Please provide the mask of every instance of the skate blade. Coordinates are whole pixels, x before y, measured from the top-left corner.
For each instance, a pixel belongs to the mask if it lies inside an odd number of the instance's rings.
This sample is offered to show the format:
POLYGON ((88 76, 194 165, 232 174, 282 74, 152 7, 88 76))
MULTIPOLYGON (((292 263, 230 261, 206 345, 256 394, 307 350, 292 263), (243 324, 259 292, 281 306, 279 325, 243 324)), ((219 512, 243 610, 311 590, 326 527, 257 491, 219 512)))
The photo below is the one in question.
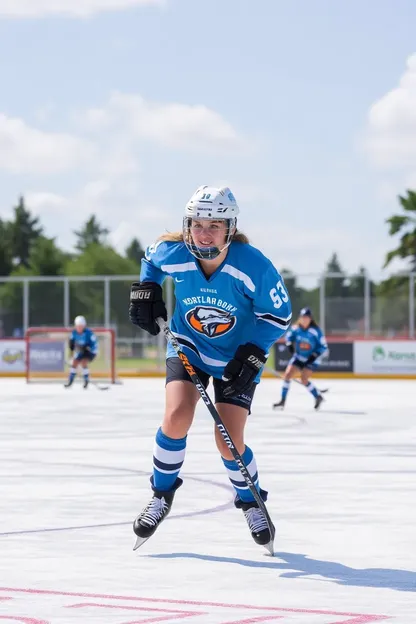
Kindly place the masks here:
POLYGON ((264 546, 268 552, 271 556, 274 556, 274 542, 272 539, 271 541, 264 545, 264 546))
POLYGON ((133 547, 133 551, 134 551, 141 547, 149 538, 150 537, 144 538, 142 538, 137 536, 136 539, 136 541, 133 547))

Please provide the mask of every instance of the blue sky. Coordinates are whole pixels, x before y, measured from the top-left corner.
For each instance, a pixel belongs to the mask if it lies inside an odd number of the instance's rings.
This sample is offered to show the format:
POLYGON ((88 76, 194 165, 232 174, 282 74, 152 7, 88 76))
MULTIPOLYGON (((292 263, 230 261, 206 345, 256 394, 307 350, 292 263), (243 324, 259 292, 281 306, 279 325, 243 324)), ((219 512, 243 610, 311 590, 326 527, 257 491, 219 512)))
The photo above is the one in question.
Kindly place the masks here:
POLYGON ((416 185, 416 3, 412 0, 284 0, 0 0, 0 216, 7 219, 18 196, 23 192, 31 209, 40 216, 47 233, 68 249, 73 243, 72 232, 93 212, 112 230, 111 242, 122 250, 134 235, 146 246, 163 231, 180 228, 184 204, 200 184, 229 184, 241 208, 240 226, 279 268, 287 267, 299 274, 320 273, 332 252, 338 251, 342 265, 351 273, 363 264, 377 280, 380 276, 385 253, 393 247, 384 220, 397 209, 397 195, 416 185))

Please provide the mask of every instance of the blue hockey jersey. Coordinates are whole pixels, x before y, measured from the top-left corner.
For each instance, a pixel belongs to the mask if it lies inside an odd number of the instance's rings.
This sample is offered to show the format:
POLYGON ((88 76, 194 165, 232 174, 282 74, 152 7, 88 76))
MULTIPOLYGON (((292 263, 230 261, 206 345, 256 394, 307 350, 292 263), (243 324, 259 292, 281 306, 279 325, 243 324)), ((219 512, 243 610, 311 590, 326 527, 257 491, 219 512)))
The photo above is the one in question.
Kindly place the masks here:
POLYGON ((98 351, 98 345, 96 337, 93 331, 89 328, 85 328, 82 333, 79 333, 74 329, 71 334, 69 340, 69 346, 71 351, 79 352, 87 348, 88 348, 92 355, 97 355, 98 351))
POLYGON ((294 325, 288 332, 286 336, 286 345, 292 344, 294 348, 294 354, 299 361, 304 362, 313 354, 321 358, 328 350, 328 348, 325 337, 322 331, 319 327, 310 326, 309 328, 305 329, 300 326, 294 325))
MULTIPOLYGON (((148 248, 142 262, 140 280, 162 284, 167 275, 174 279, 176 304, 170 327, 193 365, 198 367, 213 377, 221 378, 225 365, 234 355, 239 345, 251 342, 267 352, 277 339, 283 335, 289 327, 292 315, 290 300, 281 276, 270 261, 258 250, 250 245, 234 241, 230 244, 226 258, 213 274, 207 278, 198 262, 182 242, 159 241, 148 248)), ((167 357, 177 356, 172 347, 167 346, 167 357)))

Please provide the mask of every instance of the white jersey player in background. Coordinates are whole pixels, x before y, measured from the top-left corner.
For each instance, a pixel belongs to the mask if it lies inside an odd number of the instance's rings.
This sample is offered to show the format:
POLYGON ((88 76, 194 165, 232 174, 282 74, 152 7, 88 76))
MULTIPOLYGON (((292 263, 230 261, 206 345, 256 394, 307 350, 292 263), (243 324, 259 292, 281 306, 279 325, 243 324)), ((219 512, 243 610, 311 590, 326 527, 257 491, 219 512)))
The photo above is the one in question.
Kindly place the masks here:
MULTIPOLYGON (((172 276, 175 284, 176 305, 170 327, 206 388, 212 377, 216 407, 250 473, 251 477, 263 499, 267 499, 267 492, 260 488, 256 460, 250 447, 245 444, 244 432, 254 393, 270 348, 288 329, 291 319, 291 304, 282 277, 268 258, 251 245, 245 235, 237 231, 238 206, 230 189, 204 186, 197 190, 186 205, 182 232, 164 235, 147 249, 141 268, 140 281, 132 284, 129 311, 131 322, 155 336, 160 330, 155 318, 168 319, 161 286, 166 276, 172 276)), ((188 433, 193 421, 196 405, 200 396, 175 351, 168 344, 166 366, 166 404, 164 417, 156 434, 151 482, 153 496, 134 522, 133 528, 137 537, 136 548, 151 536, 170 511, 175 493, 182 483, 179 474, 184 461, 188 433)), ((244 480, 232 455, 216 426, 214 439, 236 495, 235 506, 243 511, 253 538, 257 544, 266 545, 270 540, 270 533, 264 516, 244 480)), ((201 456, 201 469, 205 460, 201 456)))

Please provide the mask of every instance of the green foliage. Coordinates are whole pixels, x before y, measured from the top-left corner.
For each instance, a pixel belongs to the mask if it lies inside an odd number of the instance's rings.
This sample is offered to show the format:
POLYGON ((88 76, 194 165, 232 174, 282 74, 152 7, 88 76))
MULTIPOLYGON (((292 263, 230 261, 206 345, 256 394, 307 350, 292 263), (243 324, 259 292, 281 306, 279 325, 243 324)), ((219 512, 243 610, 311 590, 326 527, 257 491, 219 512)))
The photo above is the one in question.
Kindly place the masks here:
POLYGON ((95 215, 92 215, 85 223, 81 229, 81 230, 74 232, 78 240, 77 241, 75 247, 78 251, 83 252, 88 248, 88 246, 93 244, 100 245, 106 245, 106 238, 109 233, 108 229, 103 227, 99 224, 95 215))
MULTIPOLYGON (((75 234, 76 238, 74 253, 66 253, 59 248, 54 239, 46 237, 38 217, 34 216, 26 206, 24 198, 20 197, 10 220, 0 220, 0 277, 44 276, 58 279, 30 283, 30 324, 59 325, 63 322, 64 290, 63 277, 98 276, 85 282, 70 279, 69 294, 71 319, 77 314, 84 314, 91 324, 100 325, 104 323, 105 296, 110 296, 110 322, 116 325, 124 336, 138 335, 127 319, 127 305, 131 276, 139 276, 144 251, 138 239, 133 238, 123 254, 119 254, 108 243, 109 229, 100 224, 95 214, 91 215, 75 234), (128 279, 120 281, 108 280, 108 292, 101 276, 126 275, 128 279)), ((327 334, 346 333, 362 333, 364 329, 364 307, 366 271, 362 266, 354 276, 347 275, 337 255, 334 251, 323 270, 337 275, 324 277, 325 303, 325 326, 327 334)), ((407 330, 409 310, 409 276, 395 275, 377 284, 369 282, 371 325, 372 334, 407 330)), ((390 236, 397 237, 397 246, 386 255, 384 266, 388 266, 396 258, 407 261, 410 269, 416 272, 416 192, 408 189, 404 195, 398 197, 400 212, 386 220, 390 236)), ((281 271, 292 302, 294 322, 302 306, 310 306, 318 323, 323 323, 320 317, 320 280, 306 288, 301 286, 292 271, 287 268, 281 271)), ((14 327, 21 327, 23 323, 22 314, 23 288, 19 282, 0 283, 0 319, 4 322, 6 334, 10 335, 14 327)))
POLYGON ((9 225, 0 219, 0 276, 8 276, 13 268, 12 255, 10 241, 10 229, 9 225))
POLYGON ((318 322, 319 322, 319 289, 317 288, 310 290, 298 286, 296 277, 293 272, 286 268, 283 268, 281 272, 284 279, 285 285, 291 299, 293 315, 293 323, 296 322, 298 314, 303 307, 307 306, 311 308, 318 322))
POLYGON ((14 262, 17 266, 22 266, 29 267, 29 258, 32 246, 35 241, 42 233, 42 227, 39 226, 39 221, 38 217, 33 217, 25 205, 24 198, 20 196, 17 206, 14 207, 14 219, 8 225, 8 238, 10 245, 9 250, 14 262))
MULTIPOLYGON (((96 243, 90 243, 83 253, 72 261, 67 263, 65 270, 67 276, 139 275, 139 267, 135 262, 118 254, 113 248, 96 243)), ((100 278, 95 281, 71 281, 70 288, 70 304, 71 316, 82 314, 87 317, 89 323, 99 325, 104 324, 104 301, 105 293, 103 280, 100 278)), ((124 286, 121 293, 117 282, 110 282, 111 322, 118 323, 123 319, 127 319, 128 296, 130 284, 124 286), (119 296, 114 296, 115 291, 119 291, 119 296)))
MULTIPOLYGON (((36 276, 60 278, 55 280, 29 282, 29 294, 30 300, 29 325, 61 325, 63 321, 64 299, 64 285, 62 278, 74 276, 132 275, 138 277, 140 269, 139 260, 144 253, 138 240, 134 238, 126 253, 126 258, 119 254, 105 242, 109 230, 101 226, 93 214, 76 234, 78 239, 76 245, 79 254, 64 253, 56 244, 55 240, 44 236, 38 218, 32 216, 25 206, 24 199, 20 197, 18 205, 15 207, 13 220, 9 222, 0 221, 0 276, 8 276, 18 278, 36 276)), ((71 280, 69 288, 71 317, 80 313, 85 315, 91 324, 102 324, 104 307, 104 284, 101 277, 94 281, 83 282, 71 280)), ((0 285, 0 317, 4 324, 5 333, 10 336, 14 329, 23 325, 23 287, 21 282, 11 281, 0 285)), ((115 282, 110 283, 110 294, 112 323, 127 322, 127 305, 130 280, 122 284, 115 282)))
POLYGON ((389 234, 393 236, 402 233, 397 248, 387 253, 385 260, 384 267, 388 266, 393 259, 397 258, 409 261, 411 270, 416 272, 416 192, 407 189, 407 196, 398 196, 399 202, 405 214, 397 215, 393 215, 385 221, 389 224, 389 234))
POLYGON ((133 238, 130 244, 125 251, 126 257, 133 261, 138 265, 140 265, 141 260, 144 256, 144 251, 140 243, 137 238, 133 238))

